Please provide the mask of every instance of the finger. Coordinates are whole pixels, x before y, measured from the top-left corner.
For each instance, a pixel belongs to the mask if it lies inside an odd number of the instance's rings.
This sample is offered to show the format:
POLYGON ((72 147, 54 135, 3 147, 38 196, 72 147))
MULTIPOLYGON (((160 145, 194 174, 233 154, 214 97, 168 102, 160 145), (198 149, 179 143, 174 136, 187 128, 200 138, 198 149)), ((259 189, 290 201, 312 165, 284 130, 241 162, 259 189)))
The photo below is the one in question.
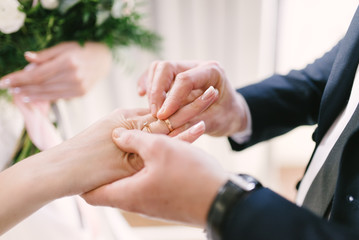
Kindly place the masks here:
POLYGON ((27 61, 40 64, 50 60, 57 57, 57 56, 61 54, 65 51, 75 46, 78 43, 72 42, 65 42, 67 43, 62 43, 46 49, 36 52, 29 51, 24 53, 25 58, 27 61))
MULTIPOLYGON (((196 124, 188 129, 182 132, 175 136, 176 140, 177 139, 191 143, 192 143, 205 133, 205 125, 204 121, 200 121, 200 122, 196 124)), ((172 131, 171 135, 173 133, 172 131)))
POLYGON ((137 129, 150 133, 154 132, 155 133, 162 133, 158 131, 159 130, 153 131, 151 130, 149 124, 150 124, 158 120, 150 114, 146 114, 139 117, 131 118, 127 119, 127 120, 131 125, 129 129, 137 129))
POLYGON ((151 107, 151 113, 155 116, 157 115, 157 111, 164 101, 166 97, 166 94, 173 82, 176 74, 175 70, 172 64, 168 62, 161 62, 156 65, 156 66, 151 83, 151 87, 149 93, 148 91, 149 97, 149 103, 151 107))
MULTIPOLYGON (((151 108, 152 109, 151 105, 151 95, 147 93, 150 93, 152 87, 152 83, 153 79, 156 69, 157 65, 159 62, 160 61, 156 61, 152 63, 148 71, 147 79, 146 80, 147 90, 146 90, 149 103, 150 103, 150 110, 151 108)), ((152 112, 152 110, 151 111, 151 113, 154 115, 152 112)))
MULTIPOLYGON (((191 103, 183 107, 179 110, 172 116, 165 120, 159 120, 152 122, 148 125, 147 132, 165 134, 167 135, 173 131, 179 133, 176 129, 187 123, 209 107, 213 102, 217 100, 218 96, 218 91, 211 86, 204 94, 191 103)), ((179 131, 181 132, 189 127, 179 131)))
POLYGON ((180 109, 173 115, 169 118, 168 118, 172 124, 173 128, 175 129, 185 124, 205 110, 213 103, 218 99, 218 91, 219 90, 215 89, 211 86, 204 92, 202 96, 199 97, 194 101, 188 104, 180 109))
POLYGON ((161 108, 158 112, 157 117, 160 119, 166 119, 174 113, 180 108, 181 104, 186 97, 190 94, 192 90, 199 89, 204 90, 211 86, 213 86, 218 89, 217 85, 220 78, 218 71, 212 69, 216 67, 211 64, 205 64, 207 65, 202 65, 184 72, 182 72, 177 75, 173 85, 166 98, 161 108))
POLYGON ((77 89, 72 86, 73 85, 65 82, 61 83, 55 83, 47 84, 31 85, 14 88, 9 91, 14 95, 22 94, 20 95, 27 97, 31 101, 52 101, 60 99, 69 99, 80 95, 77 89))
POLYGON ((138 88, 138 92, 139 96, 144 96, 146 93, 146 83, 148 74, 148 70, 144 72, 140 77, 137 83, 138 88))
POLYGON ((67 81, 70 77, 69 74, 60 72, 59 74, 56 74, 46 79, 46 81, 41 82, 32 84, 28 83, 28 84, 17 87, 16 86, 17 92, 27 93, 40 94, 43 92, 52 92, 68 90, 76 89, 71 82, 67 81))
POLYGON ((133 212, 137 212, 136 206, 139 206, 138 201, 139 201, 138 197, 140 192, 146 190, 143 186, 145 176, 142 173, 142 171, 129 177, 124 178, 109 184, 100 187, 96 189, 81 195, 85 200, 88 203, 92 205, 109 206, 119 208, 124 210, 133 212))
POLYGON ((136 130, 127 130, 124 128, 115 128, 112 134, 113 140, 115 143, 122 151, 137 154, 141 156, 145 156, 146 151, 150 144, 152 144, 153 138, 152 140, 153 135, 151 134, 145 133, 144 131, 136 130))
POLYGON ((157 116, 157 113, 164 101, 167 93, 170 88, 175 80, 177 74, 179 73, 195 67, 198 64, 194 62, 179 62, 175 63, 171 62, 159 62, 156 67, 155 74, 154 72, 153 78, 150 89, 148 92, 149 96, 149 101, 151 108, 151 113, 157 116))
POLYGON ((63 61, 59 59, 55 59, 40 65, 28 71, 24 70, 19 71, 15 73, 9 74, 6 79, 7 79, 8 83, 8 87, 19 87, 27 85, 38 84, 45 82, 47 79, 51 79, 52 76, 55 76, 60 74, 64 71, 63 70, 68 66, 62 62, 63 61))

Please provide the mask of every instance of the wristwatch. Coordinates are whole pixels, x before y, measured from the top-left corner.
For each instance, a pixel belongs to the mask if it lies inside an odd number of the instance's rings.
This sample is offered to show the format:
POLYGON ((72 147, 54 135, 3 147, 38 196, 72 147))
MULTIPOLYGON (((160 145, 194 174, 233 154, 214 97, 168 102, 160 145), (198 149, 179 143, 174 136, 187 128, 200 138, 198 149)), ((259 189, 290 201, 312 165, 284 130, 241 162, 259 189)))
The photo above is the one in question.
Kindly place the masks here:
POLYGON ((226 218, 231 211, 234 205, 248 197, 248 195, 257 189, 262 187, 261 183, 254 178, 246 174, 240 174, 238 175, 231 175, 228 181, 219 189, 218 193, 211 206, 207 218, 207 223, 206 230, 208 239, 215 240, 222 240, 222 226, 226 218))

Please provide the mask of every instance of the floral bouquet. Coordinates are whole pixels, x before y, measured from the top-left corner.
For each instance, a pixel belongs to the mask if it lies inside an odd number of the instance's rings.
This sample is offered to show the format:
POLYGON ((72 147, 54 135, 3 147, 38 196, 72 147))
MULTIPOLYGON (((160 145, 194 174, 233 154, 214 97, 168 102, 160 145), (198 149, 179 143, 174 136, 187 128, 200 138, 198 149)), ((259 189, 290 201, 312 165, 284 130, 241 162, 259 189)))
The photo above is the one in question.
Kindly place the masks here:
MULTIPOLYGON (((126 0, 0 0, 0 78, 7 74, 24 68, 28 63, 24 57, 24 52, 29 51, 38 51, 55 45, 61 42, 68 41, 76 41, 82 45, 87 41, 100 42, 105 44, 111 49, 123 46, 135 45, 154 50, 159 39, 157 35, 141 26, 140 21, 142 16, 135 10, 135 5, 134 1, 126 0)), ((39 151, 32 143, 25 130, 19 145, 19 149, 14 158, 14 162, 22 159, 39 151)), ((11 100, 6 90, 0 90, 0 97, 6 97, 11 100)))

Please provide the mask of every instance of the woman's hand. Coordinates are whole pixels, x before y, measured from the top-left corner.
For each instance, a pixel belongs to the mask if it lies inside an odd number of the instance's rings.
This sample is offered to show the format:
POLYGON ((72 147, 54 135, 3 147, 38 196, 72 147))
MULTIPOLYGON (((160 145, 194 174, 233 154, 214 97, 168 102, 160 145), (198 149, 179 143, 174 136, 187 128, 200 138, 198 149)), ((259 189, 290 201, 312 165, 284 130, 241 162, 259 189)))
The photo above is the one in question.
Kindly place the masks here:
POLYGON ((163 62, 154 62, 146 73, 142 75, 138 83, 140 95, 148 94, 148 99, 152 114, 160 119, 165 119, 175 112, 183 106, 191 102, 211 86, 218 90, 218 100, 211 105, 208 109, 190 120, 189 125, 197 122, 200 120, 204 120, 206 124, 206 132, 211 135, 216 136, 227 136, 246 129, 247 119, 246 112, 244 107, 246 103, 242 96, 236 92, 229 82, 222 67, 216 62, 175 62, 165 61, 163 62))
POLYGON ((99 80, 105 78, 109 71, 111 63, 111 54, 105 45, 98 43, 88 42, 81 46, 75 42, 65 42, 53 47, 37 52, 25 52, 25 58, 30 64, 22 70, 4 76, 0 82, 0 88, 9 88, 13 94, 20 94, 25 101, 53 101, 62 98, 66 99, 83 95, 99 80))
POLYGON ((87 202, 94 205, 102 205, 116 207, 126 210, 164 219, 198 225, 203 227, 206 221, 206 217, 211 204, 215 197, 219 188, 223 185, 229 176, 222 170, 220 165, 211 157, 198 149, 182 141, 175 140, 163 135, 154 134, 150 134, 134 130, 129 131, 122 128, 116 130, 114 141, 122 151, 138 154, 144 162, 144 168, 140 171, 131 176, 114 182, 82 195, 87 202))
MULTIPOLYGON (((130 176, 143 168, 143 160, 134 154, 130 154, 117 148, 112 139, 112 132, 114 128, 137 129, 145 131, 149 129, 142 126, 151 122, 151 131, 155 133, 169 133, 166 123, 157 120, 145 109, 137 109, 135 110, 117 110, 112 113, 73 138, 45 151, 23 160, 0 173, 0 183, 1 187, 0 196, 0 235, 27 216, 54 199, 70 195, 82 194, 96 188, 119 179, 130 176)), ((183 140, 192 142, 204 133, 204 126, 203 122, 177 136, 183 140)))
MULTIPOLYGON (((116 147, 112 139, 112 133, 115 128, 135 129, 147 132, 177 135, 177 138, 190 142, 195 140, 205 132, 203 121, 199 123, 186 131, 182 131, 188 118, 203 111, 217 98, 217 93, 212 87, 205 98, 199 97, 192 103, 188 105, 170 117, 167 122, 153 117, 147 109, 125 110, 117 110, 108 116, 99 121, 78 135, 52 148, 24 160, 7 169, 0 173, 0 183, 2 187, 0 194, 0 235, 21 220, 52 200, 65 196, 85 193, 101 186, 131 175, 139 171, 144 167, 143 160, 136 154, 123 151, 116 147)), ((163 148, 160 144, 157 148, 163 148)))

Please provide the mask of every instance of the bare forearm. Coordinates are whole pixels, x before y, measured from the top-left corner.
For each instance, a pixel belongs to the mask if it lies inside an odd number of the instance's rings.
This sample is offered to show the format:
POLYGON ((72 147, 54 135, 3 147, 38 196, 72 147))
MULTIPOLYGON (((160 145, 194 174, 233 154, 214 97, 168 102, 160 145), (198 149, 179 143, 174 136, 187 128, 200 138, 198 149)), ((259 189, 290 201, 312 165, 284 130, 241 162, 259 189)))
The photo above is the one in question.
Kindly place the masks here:
MULTIPOLYGON (((2 234, 47 203, 56 198, 61 197, 59 193, 63 192, 59 188, 61 179, 55 176, 62 176, 58 173, 59 169, 48 167, 48 162, 49 153, 41 153, 25 160, 11 167, 0 173, 0 183, 1 187, 0 196, 0 234, 2 234)), ((56 160, 56 156, 50 156, 55 160, 56 160)))

